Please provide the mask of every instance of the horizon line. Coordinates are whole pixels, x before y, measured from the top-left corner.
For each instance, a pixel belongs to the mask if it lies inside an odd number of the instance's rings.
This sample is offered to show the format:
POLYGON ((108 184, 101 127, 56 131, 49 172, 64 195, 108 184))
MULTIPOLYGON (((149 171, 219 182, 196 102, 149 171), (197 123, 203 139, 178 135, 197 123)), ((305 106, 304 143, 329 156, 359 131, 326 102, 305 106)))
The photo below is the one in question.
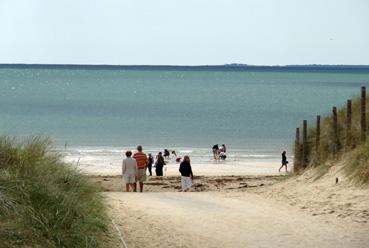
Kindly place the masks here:
POLYGON ((279 64, 271 65, 265 65, 249 64, 237 63, 215 64, 209 64, 187 65, 178 65, 156 64, 89 64, 69 63, 71 64, 65 63, 0 63, 0 66, 94 66, 99 67, 97 66, 124 67, 242 67, 300 67, 369 67, 369 64, 293 64, 277 65, 279 64))

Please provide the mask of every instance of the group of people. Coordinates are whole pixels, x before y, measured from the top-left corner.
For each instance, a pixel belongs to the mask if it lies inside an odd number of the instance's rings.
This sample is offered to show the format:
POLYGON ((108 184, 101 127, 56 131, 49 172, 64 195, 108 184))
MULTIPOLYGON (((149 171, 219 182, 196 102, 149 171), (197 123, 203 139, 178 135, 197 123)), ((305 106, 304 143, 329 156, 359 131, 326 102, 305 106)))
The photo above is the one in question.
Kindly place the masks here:
POLYGON ((181 161, 181 157, 179 157, 173 149, 171 152, 167 149, 164 149, 164 158, 168 159, 170 158, 170 154, 174 155, 175 157, 176 162, 180 162, 181 161))
POLYGON ((227 157, 226 152, 226 148, 225 144, 222 144, 219 148, 219 146, 220 145, 216 144, 212 147, 213 157, 214 155, 214 160, 225 160, 227 157))
MULTIPOLYGON (((146 179, 146 169, 148 169, 150 177, 152 174, 152 166, 154 165, 156 169, 155 170, 157 176, 163 176, 163 168, 165 164, 163 153, 159 152, 156 157, 155 165, 153 156, 149 152, 148 156, 144 153, 141 145, 139 145, 136 152, 132 155, 132 151, 126 151, 126 157, 122 163, 122 173, 126 191, 129 192, 131 187, 132 191, 137 192, 137 184, 139 182, 140 192, 143 192, 143 186, 146 179)), ((187 192, 192 185, 193 175, 189 156, 183 156, 183 160, 180 164, 179 171, 181 175, 181 181, 182 191, 187 192)), ((167 155, 166 151, 164 151, 164 155, 167 155)), ((176 158, 177 161, 177 155, 176 158)))
POLYGON ((159 152, 156 156, 156 160, 154 164, 154 158, 151 153, 148 154, 147 161, 147 168, 149 172, 149 175, 152 176, 152 168, 154 165, 155 169, 156 176, 163 176, 163 169, 165 164, 164 158, 162 152, 159 152))
MULTIPOLYGON (((146 170, 148 169, 150 176, 152 176, 152 166, 154 165, 156 169, 155 170, 157 176, 163 176, 163 168, 166 163, 163 156, 169 157, 170 152, 166 149, 164 151, 164 156, 162 152, 157 153, 155 164, 154 159, 151 153, 148 154, 148 157, 143 151, 142 146, 138 145, 137 152, 135 152, 132 157, 132 151, 126 151, 126 157, 123 161, 122 166, 122 173, 126 188, 126 191, 129 192, 131 187, 132 191, 137 191, 137 183, 139 183, 140 192, 143 192, 143 186, 146 179, 146 170)), ((181 181, 182 191, 186 192, 189 190, 192 184, 193 174, 190 161, 190 157, 187 155, 185 155, 179 167, 179 171, 181 175, 181 181)), ((224 144, 219 148, 218 144, 213 146, 213 151, 214 159, 226 159, 222 158, 222 154, 226 152, 226 148, 224 144)), ((287 173, 287 167, 288 163, 286 155, 286 151, 282 151, 282 164, 278 171, 285 167, 287 173)), ((172 150, 172 154, 176 156, 176 161, 179 162, 177 154, 172 150)))

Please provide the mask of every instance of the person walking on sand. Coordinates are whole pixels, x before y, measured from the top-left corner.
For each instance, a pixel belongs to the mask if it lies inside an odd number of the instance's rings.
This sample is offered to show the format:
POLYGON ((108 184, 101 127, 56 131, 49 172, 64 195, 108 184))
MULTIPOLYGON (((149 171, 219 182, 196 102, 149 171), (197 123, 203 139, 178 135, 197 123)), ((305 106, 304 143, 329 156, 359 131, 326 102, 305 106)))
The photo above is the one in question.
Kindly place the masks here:
POLYGON ((154 159, 151 153, 149 153, 148 156, 148 162, 147 166, 149 173, 150 176, 152 176, 152 166, 154 162, 154 159))
POLYGON ((159 152, 156 158, 157 159, 155 163, 155 168, 156 166, 155 173, 156 171, 156 176, 163 176, 163 168, 165 164, 164 157, 162 156, 162 152, 159 152))
POLYGON ((146 182, 146 168, 148 161, 146 154, 141 150, 143 150, 141 145, 140 144, 137 148, 137 151, 133 156, 137 163, 137 181, 139 182, 140 188, 140 192, 143 192, 143 185, 145 180, 146 182))
POLYGON ((126 192, 130 192, 129 187, 130 185, 132 189, 134 191, 136 191, 136 179, 137 167, 137 163, 135 159, 131 158, 132 152, 130 151, 126 151, 125 156, 126 154, 126 158, 123 160, 122 165, 122 171, 123 181, 125 182, 126 188, 126 192))
POLYGON ((188 155, 185 155, 182 162, 181 163, 179 169, 180 174, 181 172, 181 182, 182 192, 187 192, 190 188, 192 185, 193 174, 190 162, 190 159, 188 155))
POLYGON ((280 168, 279 169, 279 173, 280 171, 283 167, 284 166, 285 166, 286 172, 287 174, 287 165, 288 163, 286 155, 286 151, 283 151, 282 154, 282 164, 280 168))

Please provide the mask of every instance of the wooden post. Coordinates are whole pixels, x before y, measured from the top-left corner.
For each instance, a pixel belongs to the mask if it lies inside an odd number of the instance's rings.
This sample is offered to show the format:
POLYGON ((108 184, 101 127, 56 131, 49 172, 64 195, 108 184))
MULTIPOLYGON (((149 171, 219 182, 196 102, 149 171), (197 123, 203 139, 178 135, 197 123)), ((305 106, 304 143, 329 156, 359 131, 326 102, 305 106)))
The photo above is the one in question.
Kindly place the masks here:
POLYGON ((296 137, 295 141, 298 145, 300 142, 300 133, 299 128, 296 128, 296 134, 295 138, 296 137))
POLYGON ((316 143, 315 145, 316 155, 319 162, 319 156, 320 140, 320 115, 317 115, 316 124, 316 143))
POLYGON ((296 128, 295 144, 294 151, 294 171, 296 172, 298 171, 301 164, 301 155, 300 146, 301 148, 300 141, 300 129, 298 128, 296 128))
POLYGON ((347 100, 347 104, 346 121, 346 143, 345 148, 346 146, 346 151, 350 150, 351 148, 351 139, 352 141, 351 133, 352 115, 352 102, 351 100, 347 100))
POLYGON ((332 109, 332 113, 333 129, 333 143, 334 141, 333 149, 333 153, 336 154, 337 154, 338 150, 338 131, 337 114, 337 109, 338 108, 334 107, 332 109))
POLYGON ((365 87, 361 87, 361 138, 362 142, 365 142, 366 138, 366 89, 365 87))
POLYGON ((308 158, 308 149, 307 132, 307 120, 303 120, 303 133, 302 148, 303 146, 302 153, 302 166, 305 168, 307 166, 308 158))

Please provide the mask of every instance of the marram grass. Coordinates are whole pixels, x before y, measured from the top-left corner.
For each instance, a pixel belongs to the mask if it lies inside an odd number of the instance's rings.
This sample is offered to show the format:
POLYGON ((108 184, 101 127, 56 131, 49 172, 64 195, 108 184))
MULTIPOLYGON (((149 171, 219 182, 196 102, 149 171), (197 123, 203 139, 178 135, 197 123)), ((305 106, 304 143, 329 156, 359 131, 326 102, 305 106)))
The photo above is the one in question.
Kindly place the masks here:
MULTIPOLYGON (((302 160, 302 149, 300 143, 300 147, 295 147, 295 162, 296 166, 295 171, 299 173, 305 169, 303 168, 314 167, 329 166, 333 162, 344 161, 346 175, 350 177, 353 181, 360 183, 369 183, 369 143, 369 130, 367 130, 366 138, 366 142, 361 141, 360 108, 360 98, 356 98, 352 103, 352 117, 351 128, 349 132, 346 131, 346 122, 347 110, 346 106, 340 108, 337 112, 337 137, 335 134, 333 124, 332 115, 327 116, 322 119, 320 134, 320 144, 318 148, 316 146, 316 130, 315 123, 312 119, 308 133, 308 143, 307 162, 304 167, 302 160)), ((369 113, 367 110, 366 124, 367 128, 369 124, 369 113)), ((369 97, 367 97, 366 102, 369 103, 369 97)))
POLYGON ((0 137, 0 247, 104 247, 104 240, 108 236, 107 219, 101 197, 98 188, 89 182, 87 178, 63 163, 58 154, 52 151, 50 141, 44 138, 36 137, 20 142, 8 137, 0 137))
POLYGON ((349 177, 355 181, 360 184, 368 184, 369 182, 369 142, 366 142, 364 145, 360 146, 354 150, 349 154, 348 155, 346 159, 346 165, 344 169, 346 173, 349 177))

